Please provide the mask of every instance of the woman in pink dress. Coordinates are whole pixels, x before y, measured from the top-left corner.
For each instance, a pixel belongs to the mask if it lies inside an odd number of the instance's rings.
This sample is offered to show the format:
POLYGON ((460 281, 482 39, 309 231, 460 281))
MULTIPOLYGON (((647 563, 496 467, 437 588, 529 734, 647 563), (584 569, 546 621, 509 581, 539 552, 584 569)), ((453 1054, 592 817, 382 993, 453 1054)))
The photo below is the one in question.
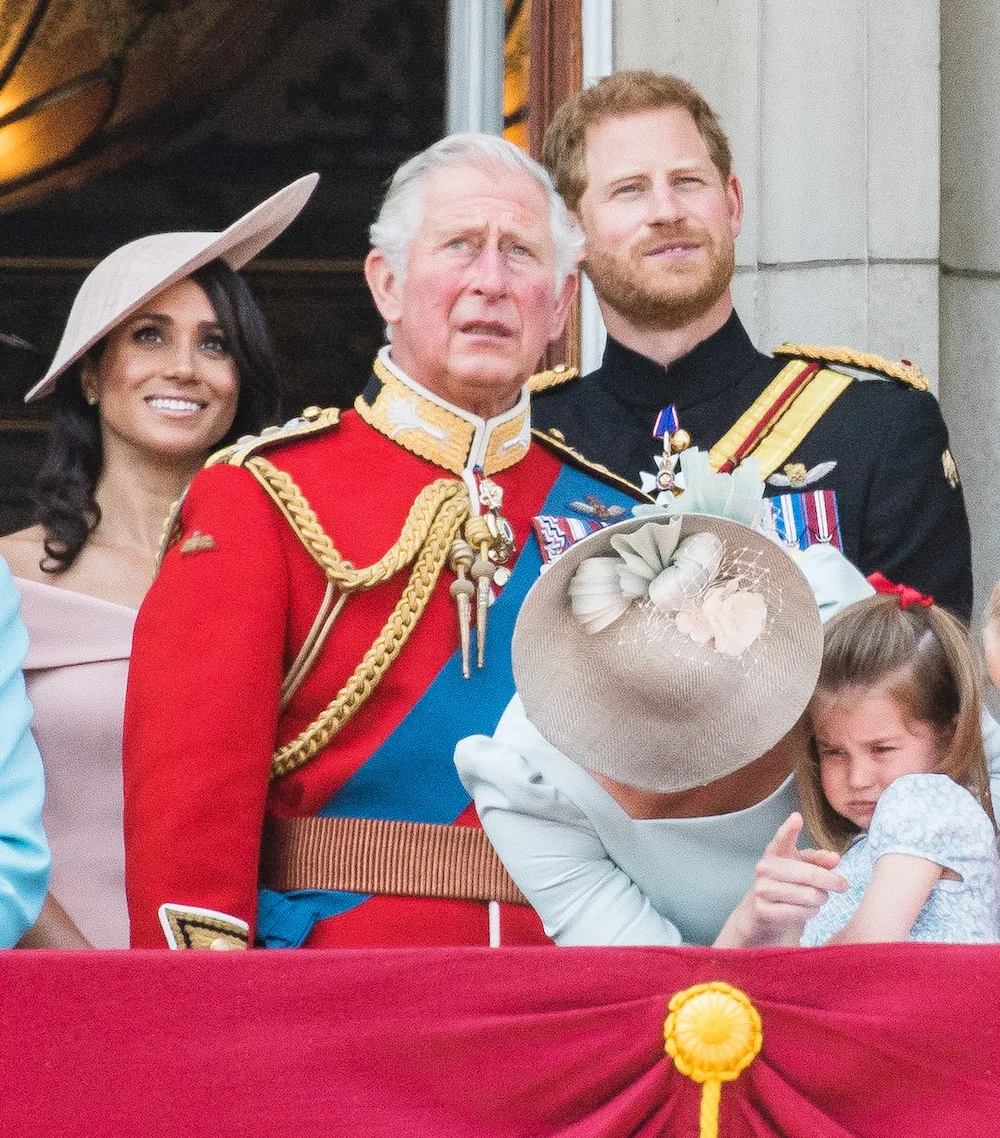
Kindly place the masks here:
MULTIPOLYGON (((48 447, 36 484, 36 525, 0 539, 0 548, 18 582, 30 644, 23 671, 35 713, 33 728, 45 766, 46 800, 43 818, 53 854, 53 874, 42 914, 21 943, 27 947, 128 947, 122 820, 121 732, 133 623, 154 574, 161 534, 171 506, 213 450, 276 420, 279 408, 278 378, 263 318, 238 269, 272 240, 297 216, 316 183, 314 174, 286 187, 221 233, 164 233, 130 242, 104 259, 83 282, 49 372, 26 396, 27 401, 54 392, 55 405, 48 447)), ((178 708, 178 715, 197 714, 197 708, 178 708)))

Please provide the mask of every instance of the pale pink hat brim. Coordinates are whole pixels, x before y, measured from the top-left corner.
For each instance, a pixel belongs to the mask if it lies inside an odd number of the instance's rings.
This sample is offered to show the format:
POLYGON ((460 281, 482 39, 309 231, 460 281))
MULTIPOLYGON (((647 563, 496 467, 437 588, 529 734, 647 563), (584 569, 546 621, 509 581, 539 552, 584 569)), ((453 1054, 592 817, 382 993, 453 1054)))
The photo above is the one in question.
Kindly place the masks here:
POLYGON ((175 232, 150 235, 130 242, 105 257, 84 280, 73 303, 63 335, 47 373, 24 397, 26 403, 50 393, 59 375, 78 360, 118 324, 160 292, 218 257, 224 260, 235 270, 241 268, 276 238, 294 220, 309 199, 320 177, 314 173, 301 177, 261 203, 221 232, 175 232))

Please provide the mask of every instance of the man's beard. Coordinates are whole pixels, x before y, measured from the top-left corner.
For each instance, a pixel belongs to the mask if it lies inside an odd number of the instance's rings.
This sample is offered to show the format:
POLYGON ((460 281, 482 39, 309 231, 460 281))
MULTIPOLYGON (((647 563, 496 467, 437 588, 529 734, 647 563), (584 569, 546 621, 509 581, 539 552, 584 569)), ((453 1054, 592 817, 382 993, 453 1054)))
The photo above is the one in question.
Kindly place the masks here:
POLYGON ((682 327, 704 314, 724 294, 732 279, 735 267, 734 245, 731 241, 720 247, 705 231, 695 234, 661 235, 624 254, 589 250, 583 265, 589 275, 600 300, 637 327, 670 330, 682 327), (676 241, 696 239, 709 254, 708 264, 696 273, 671 271, 669 266, 648 262, 645 255, 654 248, 676 241))

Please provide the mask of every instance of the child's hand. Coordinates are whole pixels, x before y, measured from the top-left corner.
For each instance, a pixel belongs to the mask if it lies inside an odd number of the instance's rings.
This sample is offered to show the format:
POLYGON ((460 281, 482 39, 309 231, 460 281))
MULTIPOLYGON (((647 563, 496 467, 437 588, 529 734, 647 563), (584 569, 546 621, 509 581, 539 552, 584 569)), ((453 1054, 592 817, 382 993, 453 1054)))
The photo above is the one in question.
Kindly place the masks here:
POLYGON ((796 811, 784 822, 768 845, 756 868, 756 878, 750 893, 761 939, 754 943, 798 943, 803 923, 819 911, 831 891, 842 892, 847 889, 847 881, 833 871, 841 856, 833 851, 810 849, 799 850, 796 844, 803 827, 803 817, 796 811))
MULTIPOLYGON (((802 814, 794 811, 779 828, 775 835, 767 845, 757 868, 757 873, 767 858, 776 858, 807 862, 828 869, 832 869, 840 862, 840 855, 832 850, 798 849, 797 842, 804 825, 802 814)), ((846 882, 837 875, 832 875, 842 885, 834 891, 844 891, 847 887, 846 882)))
POLYGON ((715 943, 719 947, 746 947, 798 943, 804 921, 817 913, 831 891, 844 892, 848 883, 833 871, 841 857, 833 851, 797 848, 796 843, 803 826, 802 815, 796 812, 790 815, 768 844, 756 868, 755 882, 726 924, 715 943))

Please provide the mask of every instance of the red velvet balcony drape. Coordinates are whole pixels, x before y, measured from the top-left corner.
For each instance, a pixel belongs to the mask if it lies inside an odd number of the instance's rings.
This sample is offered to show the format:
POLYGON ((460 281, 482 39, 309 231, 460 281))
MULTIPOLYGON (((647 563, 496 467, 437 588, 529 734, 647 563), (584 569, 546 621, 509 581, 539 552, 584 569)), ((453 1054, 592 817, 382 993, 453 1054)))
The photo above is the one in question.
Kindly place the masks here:
POLYGON ((745 991, 762 1015, 764 1049, 739 1078, 722 1089, 719 1133, 725 1137, 894 1138, 1000 1134, 1000 948, 903 944, 804 950, 715 951, 710 949, 475 949, 221 953, 113 952, 8 952, 0 957, 0 1128, 4 1135, 143 1136, 313 1135, 400 1138, 623 1138, 627 1135, 697 1135, 700 1088, 675 1070, 662 1045, 668 998, 695 984, 721 979, 745 991))

